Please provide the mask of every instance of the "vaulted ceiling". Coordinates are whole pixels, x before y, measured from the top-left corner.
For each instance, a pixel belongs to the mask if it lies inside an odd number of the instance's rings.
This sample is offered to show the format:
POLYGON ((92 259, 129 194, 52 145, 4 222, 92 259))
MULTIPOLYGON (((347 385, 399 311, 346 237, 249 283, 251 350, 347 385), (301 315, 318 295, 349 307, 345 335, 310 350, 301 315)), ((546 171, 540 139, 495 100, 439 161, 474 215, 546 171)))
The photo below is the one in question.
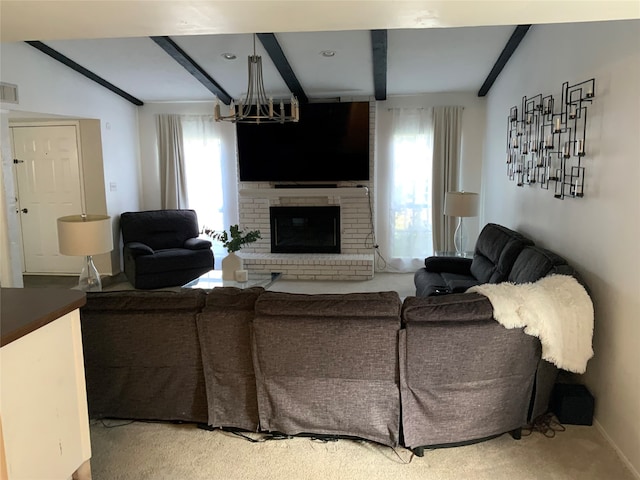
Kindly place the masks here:
MULTIPOLYGON (((247 58, 255 50, 263 59, 265 89, 275 98, 288 97, 293 93, 303 100, 385 98, 389 96, 439 92, 470 91, 485 95, 499 71, 528 30, 527 18, 541 23, 540 2, 390 2, 386 1, 366 2, 281 2, 259 1, 220 2, 205 1, 113 2, 98 0, 75 2, 63 0, 51 2, 4 0, 0 3, 3 41, 27 41, 34 47, 108 87, 134 103, 156 102, 210 101, 217 97, 225 103, 244 94, 247 88, 247 58), (520 12, 509 7, 509 3, 520 4, 520 12), (120 22, 113 18, 117 6, 120 22)), ((591 10, 564 8, 577 2, 553 1, 557 16, 546 21, 613 19, 634 15, 627 3, 611 1, 591 2, 591 10), (608 10, 598 11, 601 3, 609 6, 608 10)))

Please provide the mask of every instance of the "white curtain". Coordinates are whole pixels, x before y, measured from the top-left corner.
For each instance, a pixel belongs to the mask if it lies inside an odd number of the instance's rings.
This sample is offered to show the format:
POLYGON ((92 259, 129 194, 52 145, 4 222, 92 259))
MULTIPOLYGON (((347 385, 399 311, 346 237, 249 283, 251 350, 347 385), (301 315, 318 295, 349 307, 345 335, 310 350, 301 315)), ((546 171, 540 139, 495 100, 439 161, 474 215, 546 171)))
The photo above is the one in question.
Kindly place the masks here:
POLYGON ((432 254, 431 199, 433 136, 432 109, 393 109, 388 155, 379 155, 377 168, 378 178, 377 186, 378 210, 378 235, 379 251, 386 264, 386 271, 403 272, 414 271, 424 264, 424 258, 432 254))
MULTIPOLYGON (((233 126, 215 122, 214 116, 184 115, 181 118, 187 198, 188 207, 196 211, 201 228, 205 226, 215 230, 227 230, 231 224, 237 223, 237 180, 235 156, 235 139, 233 126)), ((227 253, 219 242, 214 242, 214 256, 220 259, 227 253)))
POLYGON ((185 172, 181 122, 179 115, 161 114, 156 117, 158 152, 160 164, 161 186, 161 205, 163 209, 183 209, 188 207, 186 192, 187 190, 185 172))
POLYGON ((461 147, 461 124, 463 107, 458 106, 434 107, 433 116, 434 143, 433 148, 433 196, 432 200, 433 210, 433 242, 435 250, 450 251, 455 251, 453 239, 457 218, 444 215, 444 200, 446 191, 458 191, 458 176, 461 147))

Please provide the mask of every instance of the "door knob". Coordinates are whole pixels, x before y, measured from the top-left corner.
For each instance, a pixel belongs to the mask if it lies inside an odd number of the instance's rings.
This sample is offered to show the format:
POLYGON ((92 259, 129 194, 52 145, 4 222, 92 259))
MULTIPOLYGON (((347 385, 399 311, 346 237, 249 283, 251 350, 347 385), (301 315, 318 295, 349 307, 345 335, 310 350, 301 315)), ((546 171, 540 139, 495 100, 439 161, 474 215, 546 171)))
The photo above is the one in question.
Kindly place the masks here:
POLYGON ((28 214, 28 209, 26 208, 21 209, 22 212, 26 214, 27 212, 28 214))

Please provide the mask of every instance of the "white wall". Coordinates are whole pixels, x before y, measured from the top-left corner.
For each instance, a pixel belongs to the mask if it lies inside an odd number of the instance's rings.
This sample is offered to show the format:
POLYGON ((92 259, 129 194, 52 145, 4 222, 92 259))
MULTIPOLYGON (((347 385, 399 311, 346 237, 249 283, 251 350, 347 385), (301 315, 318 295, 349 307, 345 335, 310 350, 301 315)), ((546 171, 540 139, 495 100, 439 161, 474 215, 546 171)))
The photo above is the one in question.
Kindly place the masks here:
MULTIPOLYGON (((100 121, 102 142, 107 213, 114 218, 114 231, 118 228, 117 218, 122 211, 139 209, 140 195, 137 107, 30 46, 24 43, 1 43, 0 48, 0 77, 2 81, 18 85, 19 105, 7 104, 2 106, 9 111, 7 116, 2 116, 3 121, 0 127, 3 131, 1 138, 8 138, 8 122, 13 118, 46 119, 63 116, 72 119, 94 119, 100 121)), ((119 265, 119 251, 117 246, 112 253, 113 263, 119 265)), ((11 158, 6 158, 3 151, 3 162, 10 162, 11 158)), ((9 236, 15 236, 18 232, 12 231, 9 236)), ((20 253, 12 252, 12 256, 20 253)))
MULTIPOLYGON (((435 93, 411 96, 401 96, 389 97, 386 101, 378 102, 377 107, 378 126, 376 143, 383 144, 390 142, 391 108, 426 108, 440 106, 460 106, 464 108, 462 116, 462 134, 461 163, 459 171, 459 189, 476 193, 481 191, 482 159, 484 149, 486 104, 485 98, 479 98, 475 92, 452 92, 450 93, 435 93)), ((479 231, 479 226, 484 224, 481 217, 464 219, 468 235, 467 245, 474 245, 479 231)), ((384 153, 381 149, 376 155, 383 155, 384 153)))
POLYGON ((589 361, 586 375, 578 380, 586 383, 596 399, 596 420, 638 475, 640 468, 640 272, 640 256, 635 250, 640 234, 640 20, 575 24, 533 26, 488 95, 486 157, 483 173, 484 220, 503 224, 529 235, 540 245, 553 250, 563 256, 583 274, 590 288, 595 308, 594 358, 589 361), (519 105, 523 95, 559 94, 564 80, 574 84, 596 77, 596 97, 589 113, 585 195, 582 199, 555 200, 552 192, 533 186, 518 187, 507 179, 505 172, 506 121, 510 106, 519 105))

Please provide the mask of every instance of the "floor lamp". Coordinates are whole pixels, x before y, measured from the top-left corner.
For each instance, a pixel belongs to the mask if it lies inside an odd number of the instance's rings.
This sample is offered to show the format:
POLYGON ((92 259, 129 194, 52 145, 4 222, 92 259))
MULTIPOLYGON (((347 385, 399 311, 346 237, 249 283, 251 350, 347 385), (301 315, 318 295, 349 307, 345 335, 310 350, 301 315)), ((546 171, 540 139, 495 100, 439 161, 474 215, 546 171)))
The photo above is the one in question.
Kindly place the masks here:
POLYGON ((110 252, 113 248, 113 241, 110 217, 105 215, 88 215, 84 214, 61 217, 57 219, 59 248, 61 254, 73 256, 85 256, 85 262, 79 278, 79 289, 86 291, 102 291, 102 286, 100 276, 93 262, 92 255, 110 252))
POLYGON ((463 255, 465 252, 465 248, 467 237, 463 222, 463 217, 473 217, 478 215, 479 195, 475 193, 460 191, 462 192, 446 192, 445 199, 444 214, 448 216, 458 217, 458 222, 454 236, 454 243, 457 255, 463 255))

